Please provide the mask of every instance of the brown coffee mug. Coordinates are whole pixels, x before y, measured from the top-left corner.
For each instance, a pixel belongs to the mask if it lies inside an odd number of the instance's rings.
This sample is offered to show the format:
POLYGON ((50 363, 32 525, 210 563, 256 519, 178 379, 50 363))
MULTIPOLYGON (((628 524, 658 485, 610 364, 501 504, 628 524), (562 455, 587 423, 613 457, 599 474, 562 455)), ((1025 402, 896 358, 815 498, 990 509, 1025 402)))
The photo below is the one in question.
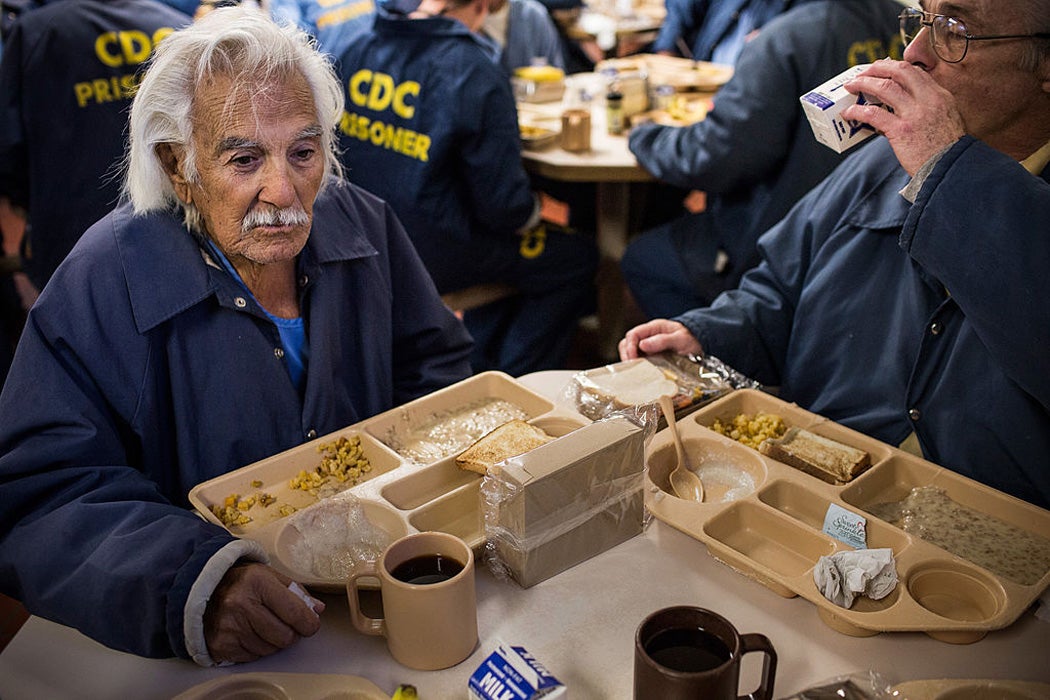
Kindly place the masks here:
POLYGON ((561 147, 566 151, 573 152, 585 152, 591 149, 591 113, 585 109, 568 109, 562 115, 561 147))
POLYGON ((740 634, 728 620, 709 610, 691 606, 678 606, 661 609, 651 614, 638 627, 635 638, 634 700, 738 700, 741 657, 749 652, 762 652, 765 656, 760 687, 749 697, 758 700, 772 700, 777 657, 771 642, 762 634, 740 634))
POLYGON ((403 537, 392 543, 377 560, 357 569, 347 582, 347 590, 351 619, 354 627, 365 634, 385 636, 392 656, 403 665, 420 670, 436 670, 454 666, 470 656, 478 642, 478 635, 474 556, 470 547, 460 538, 443 532, 420 532, 403 537), (358 580, 363 577, 379 578, 383 615, 380 619, 369 617, 361 609, 358 580))

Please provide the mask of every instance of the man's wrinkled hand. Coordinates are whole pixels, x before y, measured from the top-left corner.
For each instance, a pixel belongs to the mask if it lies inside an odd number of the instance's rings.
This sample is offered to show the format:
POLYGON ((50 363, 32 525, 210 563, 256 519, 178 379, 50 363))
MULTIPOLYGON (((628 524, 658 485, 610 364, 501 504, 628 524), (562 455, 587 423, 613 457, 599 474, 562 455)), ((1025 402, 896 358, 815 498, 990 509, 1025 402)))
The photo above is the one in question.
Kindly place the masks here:
POLYGON ((965 135, 966 127, 953 95, 939 85, 921 68, 906 62, 883 59, 876 62, 855 78, 845 84, 845 89, 854 94, 864 93, 867 98, 882 104, 852 105, 841 112, 842 118, 868 124, 886 137, 903 168, 912 176, 930 159, 965 135))
POLYGON ((231 567, 217 586, 207 606, 204 617, 205 640, 212 659, 218 662, 242 662, 251 661, 288 647, 303 637, 313 636, 320 628, 319 614, 325 606, 319 602, 313 610, 298 596, 289 589, 290 579, 261 563, 247 563, 231 567))
POLYGON ((681 354, 701 354, 702 350, 700 343, 688 330, 684 325, 678 322, 664 319, 657 319, 642 324, 628 331, 618 345, 620 360, 628 360, 669 350, 681 354))

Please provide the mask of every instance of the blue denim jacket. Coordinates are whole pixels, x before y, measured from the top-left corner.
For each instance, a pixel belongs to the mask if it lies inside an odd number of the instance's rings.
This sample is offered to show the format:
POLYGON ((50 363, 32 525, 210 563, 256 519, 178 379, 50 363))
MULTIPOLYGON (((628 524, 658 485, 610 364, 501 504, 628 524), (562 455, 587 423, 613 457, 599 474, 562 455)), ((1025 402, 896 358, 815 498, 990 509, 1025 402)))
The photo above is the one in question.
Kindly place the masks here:
POLYGON ((736 29, 743 16, 754 28, 759 28, 785 9, 788 0, 667 0, 666 5, 666 16, 651 50, 656 51, 668 51, 682 53, 677 41, 680 37, 691 50, 691 58, 698 60, 711 60, 713 52, 725 41, 731 41, 736 45, 735 49, 722 48, 732 55, 738 54, 745 37, 736 29))
POLYGON ((208 261, 179 218, 163 212, 136 217, 123 205, 89 229, 49 283, 32 311, 0 400, 0 591, 23 601, 32 613, 69 625, 114 648, 148 656, 186 655, 182 623, 186 595, 207 559, 233 537, 188 511, 187 493, 195 484, 336 430, 468 376, 471 342, 460 322, 443 305, 400 224, 383 202, 352 186, 331 184, 316 200, 312 232, 297 264, 310 351, 304 394, 298 394, 279 355, 280 336, 265 314, 224 270, 208 261))
POLYGON ((387 200, 397 213, 442 293, 477 283, 476 269, 486 264, 487 242, 511 243, 516 251, 519 231, 533 216, 535 200, 521 157, 516 107, 507 75, 490 57, 491 44, 456 20, 445 17, 405 20, 377 15, 373 30, 341 55, 338 66, 348 96, 339 139, 348 179, 387 200))
POLYGON ((915 431, 926 459, 1045 508, 1050 504, 1050 308, 1050 279, 1044 267, 1050 255, 1050 167, 1037 179, 1008 157, 967 136, 948 150, 923 185, 913 206, 898 193, 909 179, 882 137, 849 158, 758 242, 763 262, 744 277, 739 289, 722 294, 710 308, 690 311, 679 318, 700 341, 705 350, 764 383, 781 386, 781 397, 895 446, 915 431))
POLYGON ((82 233, 115 206, 121 188, 117 171, 126 143, 128 112, 143 62, 149 55, 154 41, 192 22, 191 17, 152 0, 78 0, 74 2, 52 2, 24 11, 5 40, 5 55, 0 64, 0 193, 27 210, 26 244, 31 254, 22 261, 25 272, 40 290, 82 233))
POLYGON ((797 98, 852 65, 871 62, 888 55, 899 59, 902 53, 898 15, 901 6, 893 0, 828 0, 800 4, 771 21, 742 51, 734 76, 719 92, 705 120, 684 128, 648 123, 632 129, 628 144, 641 165, 658 179, 682 188, 707 192, 705 222, 694 229, 710 230, 718 240, 711 241, 730 256, 729 285, 758 262, 755 244, 760 235, 783 218, 791 207, 838 165, 844 157, 817 142, 797 98))

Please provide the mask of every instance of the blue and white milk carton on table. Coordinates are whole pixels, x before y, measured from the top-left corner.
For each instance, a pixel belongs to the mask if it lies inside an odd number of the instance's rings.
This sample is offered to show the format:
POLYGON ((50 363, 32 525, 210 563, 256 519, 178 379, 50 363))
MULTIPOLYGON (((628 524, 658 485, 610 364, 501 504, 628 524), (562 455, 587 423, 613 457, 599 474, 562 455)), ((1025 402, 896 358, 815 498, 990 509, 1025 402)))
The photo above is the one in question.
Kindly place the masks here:
POLYGON ((469 699, 474 700, 547 700, 567 700, 567 688, 523 647, 500 643, 475 671, 469 681, 469 699))

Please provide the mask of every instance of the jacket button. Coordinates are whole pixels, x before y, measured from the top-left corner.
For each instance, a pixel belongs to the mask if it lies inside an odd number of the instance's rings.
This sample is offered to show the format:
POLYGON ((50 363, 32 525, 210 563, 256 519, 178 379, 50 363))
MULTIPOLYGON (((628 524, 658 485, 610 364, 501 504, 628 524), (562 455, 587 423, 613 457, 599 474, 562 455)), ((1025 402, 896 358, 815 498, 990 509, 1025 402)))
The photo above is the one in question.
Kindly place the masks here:
POLYGON ((311 429, 307 431, 306 436, 307 439, 313 439, 317 436, 317 432, 315 429, 311 429))
POLYGON ((943 330, 943 325, 940 321, 935 321, 931 323, 929 328, 931 335, 939 335, 943 330))
POLYGON ((908 411, 909 418, 913 421, 917 421, 921 418, 921 414, 918 408, 913 408, 908 411))
POLYGON ((284 352, 283 348, 278 347, 274 349, 274 353, 275 357, 280 358, 278 359, 283 358, 285 353, 284 352))
POLYGON ((309 279, 308 275, 304 274, 300 277, 299 281, 299 285, 300 287, 304 287, 308 284, 309 280, 309 279))
POLYGON ((238 296, 234 300, 235 305, 239 308, 245 308, 247 304, 246 299, 243 297, 238 296))

